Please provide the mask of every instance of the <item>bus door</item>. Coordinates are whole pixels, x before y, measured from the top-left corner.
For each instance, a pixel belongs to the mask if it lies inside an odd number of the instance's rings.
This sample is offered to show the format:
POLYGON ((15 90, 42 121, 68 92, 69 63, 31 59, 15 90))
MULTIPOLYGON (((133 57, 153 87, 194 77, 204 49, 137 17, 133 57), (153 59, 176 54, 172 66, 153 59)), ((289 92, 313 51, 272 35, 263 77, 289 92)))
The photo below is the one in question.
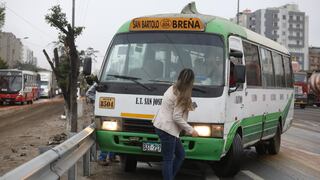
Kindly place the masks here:
MULTIPOLYGON (((237 121, 235 122, 240 121, 245 117, 245 113, 244 113, 246 108, 245 99, 245 84, 236 84, 234 79, 233 78, 233 66, 239 64, 244 64, 244 58, 239 58, 231 57, 230 55, 229 60, 226 64, 227 68, 226 75, 227 79, 227 83, 229 86, 229 99, 227 107, 227 113, 227 118, 229 118, 232 120, 237 121), (239 87, 236 89, 237 85, 239 87)), ((229 52, 235 51, 239 51, 243 53, 243 49, 242 42, 241 38, 233 36, 229 36, 229 52)))

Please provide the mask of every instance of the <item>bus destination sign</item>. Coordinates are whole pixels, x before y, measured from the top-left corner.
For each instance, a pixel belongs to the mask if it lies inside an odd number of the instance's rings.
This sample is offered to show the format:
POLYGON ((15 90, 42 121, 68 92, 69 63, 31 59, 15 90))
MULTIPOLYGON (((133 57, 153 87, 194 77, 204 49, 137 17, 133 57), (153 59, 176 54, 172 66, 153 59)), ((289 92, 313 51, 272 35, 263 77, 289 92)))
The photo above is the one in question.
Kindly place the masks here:
POLYGON ((199 18, 149 18, 145 17, 147 18, 137 18, 132 20, 130 24, 130 31, 204 31, 204 26, 202 22, 199 18))

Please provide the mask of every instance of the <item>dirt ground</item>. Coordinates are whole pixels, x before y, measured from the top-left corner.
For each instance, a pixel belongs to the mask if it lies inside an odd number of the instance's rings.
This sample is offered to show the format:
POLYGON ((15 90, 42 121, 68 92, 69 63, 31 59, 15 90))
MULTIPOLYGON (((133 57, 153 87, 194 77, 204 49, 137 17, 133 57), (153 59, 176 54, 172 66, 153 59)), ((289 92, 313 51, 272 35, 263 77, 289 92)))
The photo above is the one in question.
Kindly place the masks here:
MULTIPOLYGON (((49 142, 54 142, 53 137, 58 137, 58 141, 62 137, 63 142, 63 135, 66 134, 66 120, 61 119, 61 115, 63 112, 63 98, 56 98, 51 100, 45 100, 42 102, 31 105, 9 107, 7 108, 1 107, 0 112, 0 176, 39 155, 39 150, 47 149, 49 142)), ((90 124, 90 117, 91 111, 87 104, 83 103, 84 110, 83 117, 79 119, 78 124, 79 130, 90 124)), ((53 143, 52 147, 56 145, 53 143)))

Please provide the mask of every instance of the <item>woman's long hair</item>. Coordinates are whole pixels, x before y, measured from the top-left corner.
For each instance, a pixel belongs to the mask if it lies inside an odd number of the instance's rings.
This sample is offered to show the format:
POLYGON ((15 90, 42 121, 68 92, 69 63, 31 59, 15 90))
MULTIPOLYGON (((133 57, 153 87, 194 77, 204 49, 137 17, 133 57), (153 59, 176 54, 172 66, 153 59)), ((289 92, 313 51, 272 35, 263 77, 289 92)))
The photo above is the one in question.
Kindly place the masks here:
POLYGON ((192 102, 191 98, 193 85, 194 79, 194 72, 190 69, 183 69, 180 73, 177 81, 173 87, 174 94, 177 96, 177 105, 182 107, 184 111, 184 112, 190 110, 192 107, 192 102))

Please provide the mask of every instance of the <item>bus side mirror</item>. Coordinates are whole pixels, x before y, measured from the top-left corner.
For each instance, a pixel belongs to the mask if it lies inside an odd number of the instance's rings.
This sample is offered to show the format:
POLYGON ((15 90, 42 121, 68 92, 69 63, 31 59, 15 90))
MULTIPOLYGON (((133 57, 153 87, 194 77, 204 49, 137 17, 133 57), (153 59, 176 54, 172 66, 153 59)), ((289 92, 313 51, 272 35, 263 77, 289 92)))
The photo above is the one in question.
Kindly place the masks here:
POLYGON ((241 58, 243 57, 243 53, 241 51, 235 50, 231 50, 231 52, 229 54, 230 57, 241 58))
POLYGON ((84 59, 83 68, 83 74, 86 75, 90 75, 91 73, 92 60, 91 57, 87 57, 84 59))
POLYGON ((244 83, 245 81, 245 79, 246 69, 244 65, 241 65, 237 64, 239 65, 234 65, 234 75, 236 83, 244 83))

